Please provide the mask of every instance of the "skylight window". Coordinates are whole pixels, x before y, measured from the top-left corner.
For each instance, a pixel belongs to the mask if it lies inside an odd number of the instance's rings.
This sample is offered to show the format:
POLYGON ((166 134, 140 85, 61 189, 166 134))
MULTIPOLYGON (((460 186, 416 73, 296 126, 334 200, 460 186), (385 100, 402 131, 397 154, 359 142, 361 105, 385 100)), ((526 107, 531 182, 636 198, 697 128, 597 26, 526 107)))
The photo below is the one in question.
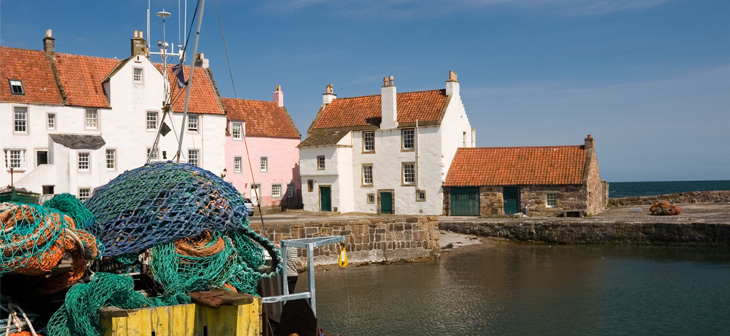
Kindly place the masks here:
POLYGON ((9 81, 11 92, 12 94, 17 95, 23 95, 25 94, 24 89, 22 83, 22 81, 18 80, 10 79, 9 81))

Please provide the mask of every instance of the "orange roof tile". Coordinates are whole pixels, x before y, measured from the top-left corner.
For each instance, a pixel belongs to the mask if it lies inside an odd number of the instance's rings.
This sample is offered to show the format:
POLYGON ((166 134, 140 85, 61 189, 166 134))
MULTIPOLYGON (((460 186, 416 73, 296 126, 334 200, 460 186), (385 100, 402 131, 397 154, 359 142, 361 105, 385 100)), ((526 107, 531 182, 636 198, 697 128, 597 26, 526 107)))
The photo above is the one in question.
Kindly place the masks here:
POLYGON ((55 59, 56 65, 62 86, 66 95, 66 105, 93 107, 110 107, 108 99, 102 87, 102 83, 106 76, 122 61, 117 59, 96 57, 61 53, 56 53, 55 59))
POLYGON ((243 99, 225 98, 221 98, 225 110, 229 119, 245 121, 245 131, 247 136, 275 137, 282 138, 300 138, 300 134, 285 108, 281 107, 275 102, 243 99))
POLYGON ((0 47, 0 90, 0 101, 9 102, 51 104, 64 104, 60 93, 51 67, 51 63, 47 60, 43 51, 4 47, 0 47), (24 89, 25 95, 12 95, 9 85, 9 79, 16 79, 21 81, 24 89))
POLYGON ((483 148, 459 148, 455 155, 445 181, 444 186, 489 186, 522 185, 571 184, 582 184, 586 157, 584 146, 547 146, 545 147, 505 147, 483 148))
MULTIPOLYGON (((311 129, 334 128, 371 125, 379 126, 381 119, 381 95, 373 95, 365 96, 335 99, 328 105, 324 109, 313 125, 311 129)), ((438 122, 447 102, 445 90, 437 90, 397 93, 397 110, 399 123, 413 123, 417 120, 423 123, 438 122)))
MULTIPOLYGON (((225 113, 219 99, 218 93, 206 69, 201 67, 195 67, 195 71, 193 79, 191 97, 188 108, 188 113, 213 114, 219 114, 221 115, 225 113)), ((172 65, 168 65, 167 71, 171 89, 172 101, 172 108, 173 112, 183 112, 187 93, 187 88, 180 89, 176 86, 177 81, 172 71, 172 65)), ((190 66, 185 64, 184 69, 186 80, 189 80, 190 66)), ((154 64, 162 72, 163 64, 154 64)))

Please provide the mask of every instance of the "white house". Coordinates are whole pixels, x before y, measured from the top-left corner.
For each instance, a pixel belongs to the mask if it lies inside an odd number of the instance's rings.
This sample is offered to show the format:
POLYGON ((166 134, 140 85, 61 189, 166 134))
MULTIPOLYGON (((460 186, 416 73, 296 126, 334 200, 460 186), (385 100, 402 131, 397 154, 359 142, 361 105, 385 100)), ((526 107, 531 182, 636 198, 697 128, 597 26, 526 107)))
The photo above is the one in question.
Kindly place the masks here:
MULTIPOLYGON (((162 103, 165 99, 162 66, 151 62, 141 31, 135 33, 131 43, 131 56, 123 60, 59 53, 55 52, 55 40, 48 29, 43 51, 0 47, 0 126, 8 128, 0 133, 0 143, 4 156, 4 169, 0 169, 0 186, 11 184, 48 195, 69 192, 83 199, 91 195, 93 188, 104 184, 123 172, 144 165, 153 146, 157 131, 162 123, 162 103)), ((215 88, 207 68, 196 68, 189 109, 190 118, 183 127, 185 133, 182 149, 183 159, 214 172, 220 172, 225 168, 224 148, 226 119, 215 88)), ((151 153, 159 160, 172 159, 178 148, 176 138, 181 133, 182 114, 185 97, 184 90, 173 91, 170 110, 174 112, 173 120, 164 121, 173 131, 161 139, 158 150, 151 153)))
POLYGON ((308 130, 307 138, 299 145, 304 209, 308 211, 326 211, 439 215, 443 212, 443 193, 442 184, 457 148, 475 146, 475 134, 468 120, 459 92, 459 85, 455 73, 450 72, 445 89, 413 92, 397 93, 393 77, 385 78, 380 95, 345 98, 336 98, 330 83, 323 97, 323 104, 308 130))

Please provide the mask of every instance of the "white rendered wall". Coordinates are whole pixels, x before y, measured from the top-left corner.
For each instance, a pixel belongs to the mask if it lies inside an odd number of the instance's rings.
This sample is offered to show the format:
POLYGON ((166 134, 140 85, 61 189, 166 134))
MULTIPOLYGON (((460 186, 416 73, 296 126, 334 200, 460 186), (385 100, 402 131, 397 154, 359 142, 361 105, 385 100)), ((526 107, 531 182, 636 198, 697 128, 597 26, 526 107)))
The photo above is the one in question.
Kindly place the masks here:
POLYGON ((331 186, 332 198, 332 207, 339 206, 339 200, 338 193, 339 189, 337 171, 338 173, 337 160, 337 146, 323 146, 321 147, 303 147, 299 149, 300 161, 300 171, 302 182, 302 198, 305 211, 320 211, 320 201, 319 186, 331 186), (321 170, 317 169, 317 156, 325 155, 325 169, 321 170), (313 179, 314 187, 309 193, 307 184, 309 179, 313 179))
POLYGON ((474 143, 471 138, 476 136, 472 134, 473 130, 466 114, 464 106, 458 93, 458 84, 456 82, 455 95, 451 97, 450 101, 441 124, 440 132, 441 142, 441 151, 443 156, 442 161, 441 182, 445 181, 446 174, 447 174, 456 151, 460 147, 472 147, 474 143), (466 134, 466 145, 464 145, 464 134, 466 134))

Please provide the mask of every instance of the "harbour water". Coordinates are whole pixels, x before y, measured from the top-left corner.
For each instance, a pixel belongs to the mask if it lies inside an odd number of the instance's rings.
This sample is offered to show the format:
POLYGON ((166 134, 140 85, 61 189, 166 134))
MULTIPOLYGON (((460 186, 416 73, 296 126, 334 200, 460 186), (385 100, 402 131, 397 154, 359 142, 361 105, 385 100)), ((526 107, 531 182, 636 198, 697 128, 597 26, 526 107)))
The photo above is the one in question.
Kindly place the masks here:
POLYGON ((462 247, 438 260, 426 262, 341 268, 317 272, 317 307, 321 325, 327 330, 348 336, 363 335, 713 335, 726 334, 730 327, 730 250, 717 248, 649 247, 643 246, 588 246, 498 245, 486 247, 462 247))
POLYGON ((720 180, 716 181, 672 181, 650 182, 609 182, 609 198, 615 198, 641 196, 647 196, 696 191, 730 190, 730 181, 726 180, 720 180))

